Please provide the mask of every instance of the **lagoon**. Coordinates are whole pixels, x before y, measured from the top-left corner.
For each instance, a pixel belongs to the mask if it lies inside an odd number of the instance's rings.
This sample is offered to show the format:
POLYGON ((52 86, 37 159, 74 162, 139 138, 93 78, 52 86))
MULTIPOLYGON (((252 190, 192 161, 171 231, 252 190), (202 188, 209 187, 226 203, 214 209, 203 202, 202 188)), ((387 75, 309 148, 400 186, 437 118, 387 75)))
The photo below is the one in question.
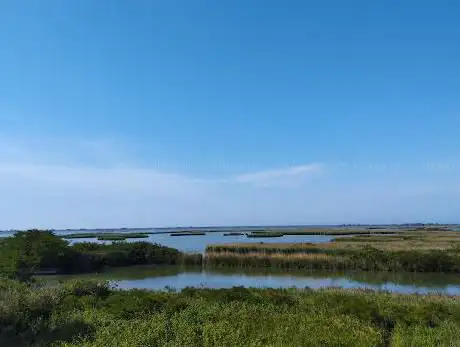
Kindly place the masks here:
MULTIPOLYGON (((282 237, 271 238, 271 237, 266 238, 262 237, 254 238, 249 238, 244 235, 223 236, 229 230, 224 230, 217 232, 208 232, 204 235, 184 236, 172 236, 168 233, 149 234, 148 238, 132 239, 126 239, 126 242, 146 242, 157 243, 166 246, 178 249, 180 251, 190 253, 204 253, 206 246, 212 244, 233 243, 237 242, 254 243, 322 243, 329 242, 337 236, 323 235, 286 235, 282 237)), ((104 241, 93 238, 79 238, 77 239, 66 239, 71 244, 84 242, 99 243, 112 243, 112 241, 104 241)), ((56 235, 67 235, 75 232, 67 231, 55 231, 56 235)), ((6 237, 14 235, 10 232, 1 232, 0 236, 6 237)), ((88 230, 88 233, 96 231, 88 230)), ((136 232, 134 229, 129 232, 136 232)), ((122 234, 122 232, 117 233, 122 234)))

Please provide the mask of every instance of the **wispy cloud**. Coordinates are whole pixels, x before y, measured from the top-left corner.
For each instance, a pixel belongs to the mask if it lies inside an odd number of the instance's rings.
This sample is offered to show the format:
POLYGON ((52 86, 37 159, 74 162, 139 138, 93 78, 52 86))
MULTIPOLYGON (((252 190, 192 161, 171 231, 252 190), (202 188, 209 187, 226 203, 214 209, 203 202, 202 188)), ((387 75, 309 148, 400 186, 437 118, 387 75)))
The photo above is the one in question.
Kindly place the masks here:
POLYGON ((144 226, 258 224, 314 224, 370 222, 403 222, 409 220, 449 220, 458 215, 460 188, 456 179, 444 180, 437 176, 417 171, 411 175, 392 177, 373 172, 356 174, 353 170, 339 170, 331 164, 314 163, 226 176, 206 178, 194 177, 181 173, 166 172, 141 166, 133 155, 129 164, 125 159, 126 153, 119 154, 118 146, 112 147, 109 141, 101 144, 89 142, 78 145, 66 146, 56 142, 54 146, 16 146, 11 142, 2 145, 0 140, 0 228, 53 227, 57 228, 78 227, 144 226), (85 153, 89 151, 92 160, 87 160, 85 153))
POLYGON ((7 182, 17 182, 20 186, 40 187, 49 186, 65 190, 78 190, 82 192, 117 193, 148 195, 159 197, 175 196, 183 198, 196 194, 202 185, 197 181, 181 175, 169 173, 163 173, 152 169, 134 168, 99 168, 80 166, 21 164, 0 164, 0 187, 7 182))
POLYGON ((296 185, 303 181, 303 179, 307 178, 322 172, 324 168, 323 164, 316 163, 304 165, 293 166, 282 169, 268 170, 241 174, 234 177, 235 182, 251 184, 258 187, 281 186, 287 186, 296 185))
POLYGON ((57 184, 97 185, 101 188, 113 183, 116 190, 123 186, 134 187, 142 187, 146 190, 153 186, 159 190, 164 190, 169 186, 173 192, 178 187, 189 185, 243 184, 259 187, 284 186, 296 186, 307 178, 311 177, 323 171, 324 165, 317 163, 293 166, 277 169, 270 169, 254 172, 246 172, 232 176, 227 176, 206 178, 194 177, 178 173, 163 172, 159 170, 143 167, 127 161, 128 155, 112 142, 105 140, 92 140, 68 141, 61 143, 54 142, 51 149, 48 142, 37 145, 34 143, 27 145, 4 141, 0 141, 0 175, 10 174, 20 178, 43 182, 47 181, 57 184))

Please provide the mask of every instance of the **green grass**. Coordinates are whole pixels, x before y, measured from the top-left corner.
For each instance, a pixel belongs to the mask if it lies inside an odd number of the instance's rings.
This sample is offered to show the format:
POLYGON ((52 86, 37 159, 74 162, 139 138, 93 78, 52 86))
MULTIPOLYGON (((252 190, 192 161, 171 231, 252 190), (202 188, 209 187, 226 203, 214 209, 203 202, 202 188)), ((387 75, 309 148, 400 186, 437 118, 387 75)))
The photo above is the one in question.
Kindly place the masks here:
POLYGON ((434 295, 402 295, 360 290, 249 289, 238 287, 230 289, 197 289, 187 288, 180 292, 152 292, 140 290, 122 291, 111 289, 104 283, 75 281, 52 287, 39 287, 27 286, 11 281, 1 281, 0 286, 0 346, 64 346, 69 347, 142 346, 200 346, 204 347, 219 346, 341 346, 345 347, 392 346, 460 346, 460 298, 434 295))

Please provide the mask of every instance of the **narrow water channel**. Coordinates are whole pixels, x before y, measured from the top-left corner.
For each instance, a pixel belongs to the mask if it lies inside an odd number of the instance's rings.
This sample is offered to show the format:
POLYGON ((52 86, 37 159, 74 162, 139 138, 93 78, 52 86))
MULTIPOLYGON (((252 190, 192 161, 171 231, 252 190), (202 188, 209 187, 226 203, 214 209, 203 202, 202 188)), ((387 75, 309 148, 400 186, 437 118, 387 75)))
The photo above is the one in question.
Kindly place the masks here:
POLYGON ((168 288, 180 290, 186 287, 229 288, 236 286, 255 287, 288 288, 292 287, 303 288, 308 287, 314 289, 329 287, 350 288, 363 288, 401 293, 437 293, 451 295, 460 295, 460 277, 454 274, 424 273, 343 272, 286 272, 263 270, 219 269, 168 267, 135 267, 112 269, 102 273, 74 276, 54 276, 53 279, 84 278, 97 278, 112 281, 119 289, 130 289, 134 288, 156 290, 162 290, 168 288))

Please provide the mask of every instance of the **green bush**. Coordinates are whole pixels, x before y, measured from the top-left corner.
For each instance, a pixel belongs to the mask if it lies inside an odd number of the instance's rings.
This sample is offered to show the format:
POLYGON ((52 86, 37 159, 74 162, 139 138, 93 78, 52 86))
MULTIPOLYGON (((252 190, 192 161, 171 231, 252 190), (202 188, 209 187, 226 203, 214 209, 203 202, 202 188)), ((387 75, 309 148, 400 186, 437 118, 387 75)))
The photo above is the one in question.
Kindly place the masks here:
POLYGON ((21 280, 28 280, 36 270, 45 268, 69 270, 75 262, 76 254, 72 249, 68 247, 68 243, 55 235, 49 231, 30 230, 23 232, 18 232, 12 237, 6 238, 0 245, 0 273, 8 277, 17 278, 21 280))
POLYGON ((75 273, 99 271, 107 266, 113 267, 149 264, 177 264, 200 265, 202 261, 202 254, 186 254, 175 249, 147 242, 135 242, 131 243, 117 242, 110 244, 80 243, 71 246, 64 240, 48 231, 31 230, 26 232, 18 232, 13 237, 7 238, 0 243, 0 277, 15 278, 27 282, 35 272, 45 269, 65 273, 75 273))
POLYGON ((361 290, 346 290, 332 289, 318 290, 272 289, 254 289, 238 287, 230 289, 205 289, 187 288, 180 292, 155 292, 140 290, 119 291, 102 282, 74 281, 53 287, 41 287, 5 280, 0 283, 0 346, 9 346, 351 346, 457 346, 460 341, 460 302, 457 297, 445 297, 433 295, 400 295, 361 290))
POLYGON ((395 330, 392 337, 391 344, 392 347, 433 347, 431 346, 443 347, 460 346, 460 329, 459 325, 452 322, 443 322, 438 326, 434 327, 424 326, 423 325, 407 326, 399 325, 395 330))

